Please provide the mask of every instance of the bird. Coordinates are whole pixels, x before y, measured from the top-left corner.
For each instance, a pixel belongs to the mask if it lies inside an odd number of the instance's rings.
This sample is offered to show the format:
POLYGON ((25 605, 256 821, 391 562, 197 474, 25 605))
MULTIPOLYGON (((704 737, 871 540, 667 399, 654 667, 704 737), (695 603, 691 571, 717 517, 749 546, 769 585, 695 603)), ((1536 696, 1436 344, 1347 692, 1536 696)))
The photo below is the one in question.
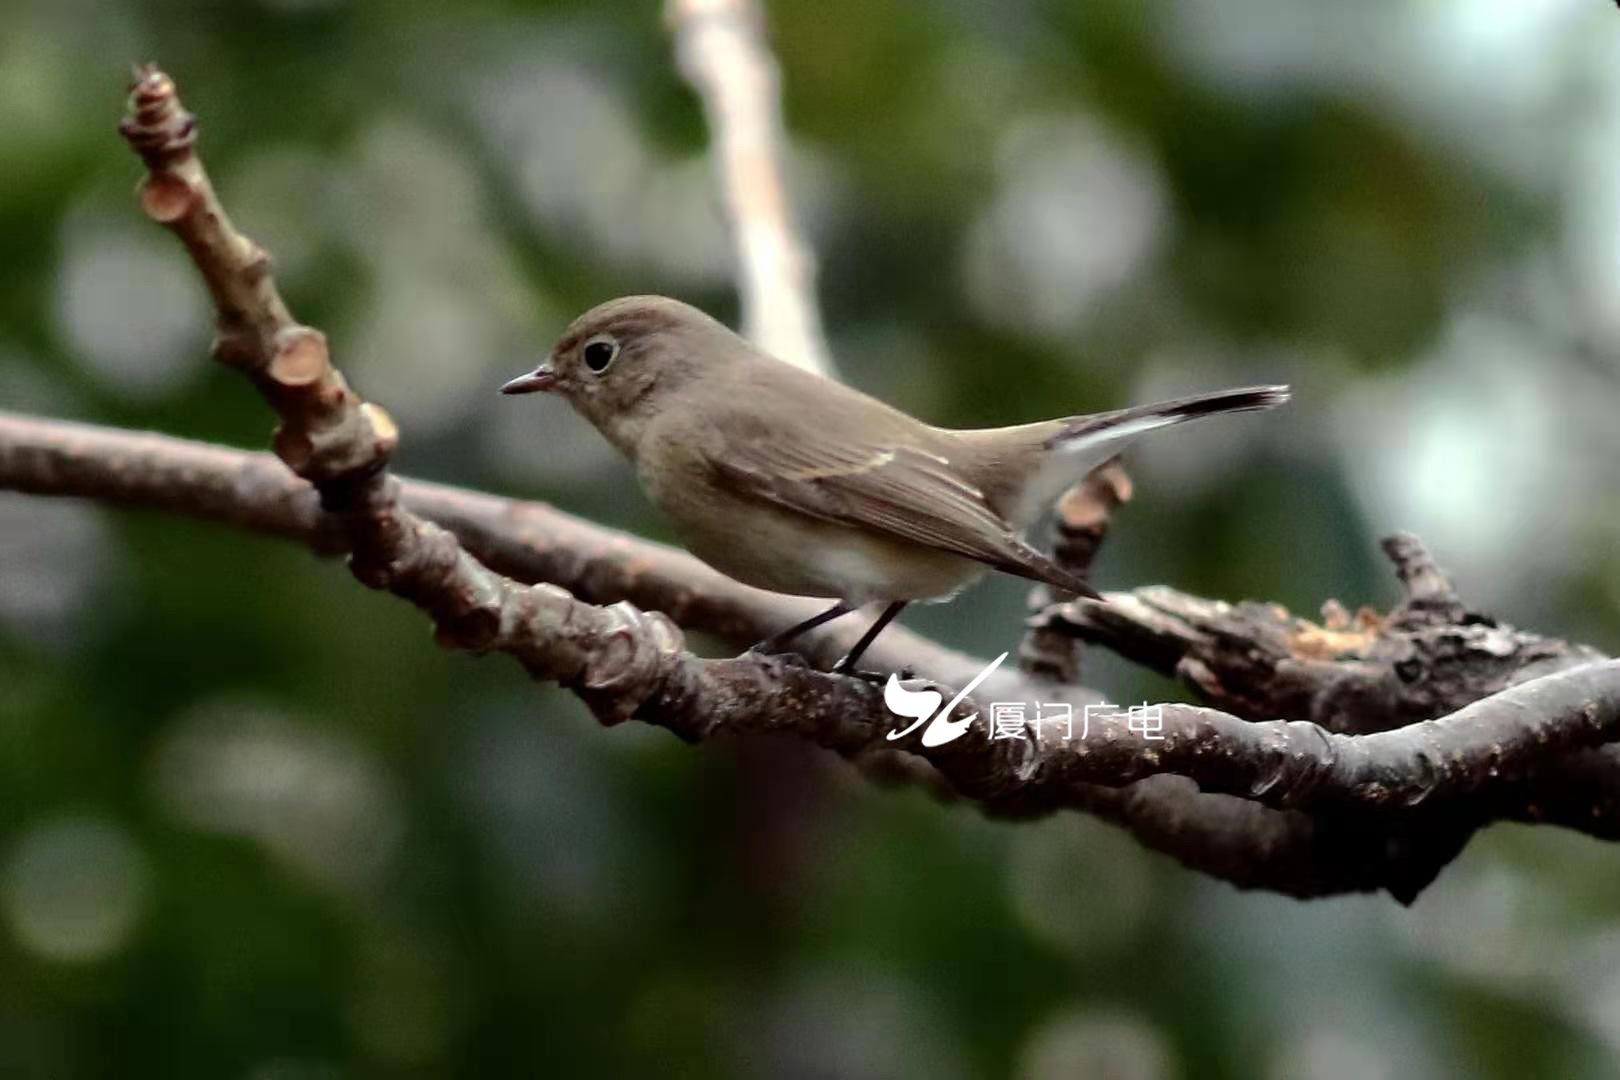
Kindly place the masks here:
POLYGON ((677 538, 694 556, 735 580, 770 591, 833 600, 831 607, 760 642, 751 651, 781 653, 805 632, 880 600, 886 607, 831 671, 851 675, 865 650, 910 601, 946 601, 992 569, 1096 598, 1090 583, 1026 543, 1021 534, 1060 493, 1144 433, 1206 415, 1277 407, 1290 399, 1287 385, 1235 388, 1111 411, 989 429, 936 427, 841 382, 777 360, 694 306, 668 297, 638 294, 600 303, 572 321, 541 365, 501 386, 504 395, 556 392, 632 462, 643 490, 668 519, 677 538))

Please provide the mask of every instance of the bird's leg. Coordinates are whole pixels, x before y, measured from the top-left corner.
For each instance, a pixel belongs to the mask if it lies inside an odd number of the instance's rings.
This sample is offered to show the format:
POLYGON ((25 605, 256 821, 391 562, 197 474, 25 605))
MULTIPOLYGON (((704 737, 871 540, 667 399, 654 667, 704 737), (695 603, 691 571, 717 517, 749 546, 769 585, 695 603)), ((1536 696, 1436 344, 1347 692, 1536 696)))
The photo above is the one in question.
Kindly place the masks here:
POLYGON ((855 665, 864 653, 883 630, 900 612, 906 605, 908 601, 896 601, 890 603, 844 657, 842 657, 831 669, 834 674, 849 674, 864 677, 864 673, 856 672, 855 665))
POLYGON ((747 651, 754 653, 773 654, 782 651, 795 640, 807 632, 853 611, 852 607, 840 601, 830 608, 761 641, 747 651))

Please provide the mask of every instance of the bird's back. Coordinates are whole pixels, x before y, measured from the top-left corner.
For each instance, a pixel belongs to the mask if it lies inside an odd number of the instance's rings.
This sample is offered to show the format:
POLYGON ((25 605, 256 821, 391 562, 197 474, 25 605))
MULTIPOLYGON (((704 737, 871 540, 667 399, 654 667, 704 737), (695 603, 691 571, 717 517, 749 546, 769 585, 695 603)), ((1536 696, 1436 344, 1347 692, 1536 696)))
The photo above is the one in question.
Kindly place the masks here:
POLYGON ((846 449, 851 457, 873 458, 906 448, 927 453, 980 494, 991 509, 1015 527, 1023 526, 1020 501, 1050 442, 1071 421, 1055 420, 998 429, 950 429, 930 425, 854 387, 778 361, 751 348, 719 376, 734 396, 736 419, 729 427, 746 437, 785 444, 830 442, 846 449), (750 406, 757 400, 804 402, 803 409, 761 411, 750 406))

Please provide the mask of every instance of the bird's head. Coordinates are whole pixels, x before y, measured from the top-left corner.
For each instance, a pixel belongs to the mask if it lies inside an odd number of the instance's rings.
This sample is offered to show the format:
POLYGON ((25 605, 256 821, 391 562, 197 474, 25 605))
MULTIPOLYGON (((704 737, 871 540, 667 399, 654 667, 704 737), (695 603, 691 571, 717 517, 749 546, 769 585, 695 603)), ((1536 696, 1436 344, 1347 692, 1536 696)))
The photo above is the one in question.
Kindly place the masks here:
POLYGON ((719 364, 742 342, 728 329, 694 307, 664 296, 628 296, 602 303, 573 320, 540 367, 501 386, 502 394, 554 392, 564 397, 614 444, 629 452, 648 423, 670 400, 670 396, 719 364))

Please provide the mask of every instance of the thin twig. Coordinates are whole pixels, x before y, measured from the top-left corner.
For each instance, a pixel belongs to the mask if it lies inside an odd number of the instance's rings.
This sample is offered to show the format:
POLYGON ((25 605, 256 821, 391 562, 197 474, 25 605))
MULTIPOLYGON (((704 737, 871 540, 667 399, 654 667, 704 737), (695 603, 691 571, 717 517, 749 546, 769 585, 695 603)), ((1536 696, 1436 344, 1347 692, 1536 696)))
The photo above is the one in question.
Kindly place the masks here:
MULTIPOLYGON (((1060 567, 1083 579, 1089 579, 1092 564, 1105 538, 1113 512, 1132 497, 1133 486, 1120 460, 1116 457, 1095 469, 1079 483, 1066 490, 1055 506, 1053 559, 1060 567)), ((1074 600, 1074 596, 1041 583, 1030 590, 1029 603, 1032 614, 1020 650, 1020 665, 1031 674, 1068 683, 1080 681, 1080 654, 1074 635, 1055 625, 1048 611, 1052 605, 1074 600)))

